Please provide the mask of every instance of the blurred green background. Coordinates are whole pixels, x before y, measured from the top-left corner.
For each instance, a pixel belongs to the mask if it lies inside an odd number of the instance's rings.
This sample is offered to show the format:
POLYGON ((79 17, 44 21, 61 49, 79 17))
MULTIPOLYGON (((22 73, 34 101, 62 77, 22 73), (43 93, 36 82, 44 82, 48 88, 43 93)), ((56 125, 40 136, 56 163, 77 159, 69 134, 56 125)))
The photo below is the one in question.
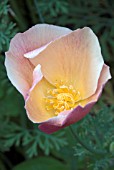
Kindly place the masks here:
POLYGON ((114 80, 109 81, 104 90, 101 98, 91 112, 84 119, 72 126, 74 132, 83 143, 82 144, 74 138, 68 127, 51 135, 48 135, 38 130, 37 126, 29 121, 24 110, 24 101, 22 97, 13 86, 12 86, 7 77, 4 62, 5 56, 4 52, 8 50, 10 39, 18 32, 22 32, 34 25, 38 23, 45 23, 59 25, 67 27, 73 30, 77 28, 87 26, 91 27, 98 37, 101 45, 103 57, 105 61, 111 68, 112 78, 114 74, 114 0, 47 0, 0 0, 0 170, 74 170, 114 170, 114 80))

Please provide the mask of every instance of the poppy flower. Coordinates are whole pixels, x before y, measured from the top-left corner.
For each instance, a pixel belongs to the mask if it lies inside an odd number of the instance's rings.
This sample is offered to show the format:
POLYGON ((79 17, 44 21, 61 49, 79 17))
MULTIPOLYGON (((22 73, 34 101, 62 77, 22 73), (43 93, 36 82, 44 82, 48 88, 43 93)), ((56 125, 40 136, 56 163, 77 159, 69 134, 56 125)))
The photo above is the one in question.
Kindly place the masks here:
POLYGON ((25 107, 28 117, 32 122, 36 123, 40 123, 39 128, 46 133, 50 134, 65 127, 78 121, 84 117, 88 113, 99 98, 102 92, 103 88, 106 83, 111 77, 110 73, 109 68, 104 62, 101 52, 101 50, 98 39, 91 29, 87 27, 73 31, 67 28, 52 25, 44 24, 38 24, 27 31, 23 33, 18 33, 11 41, 10 45, 9 50, 6 54, 5 64, 7 72, 9 78, 12 83, 23 96, 25 100, 25 107))

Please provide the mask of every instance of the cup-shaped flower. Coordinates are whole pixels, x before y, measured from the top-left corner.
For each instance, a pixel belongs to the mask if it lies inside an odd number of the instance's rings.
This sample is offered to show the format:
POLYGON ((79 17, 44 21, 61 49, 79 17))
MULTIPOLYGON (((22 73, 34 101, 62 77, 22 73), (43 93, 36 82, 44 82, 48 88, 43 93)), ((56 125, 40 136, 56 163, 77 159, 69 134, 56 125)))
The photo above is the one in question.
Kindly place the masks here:
POLYGON ((24 97, 25 101, 25 108, 27 112, 29 119, 35 123, 40 123, 39 128, 43 131, 47 133, 52 133, 60 129, 76 122, 83 118, 91 109, 94 104, 96 103, 100 96, 103 88, 106 83, 111 77, 109 67, 105 65, 102 57, 101 50, 98 39, 91 29, 87 27, 73 31, 67 28, 44 24, 40 24, 33 27, 24 33, 20 33, 15 36, 11 41, 9 50, 6 54, 5 66, 6 66, 8 76, 11 81, 16 88, 21 92, 24 97))

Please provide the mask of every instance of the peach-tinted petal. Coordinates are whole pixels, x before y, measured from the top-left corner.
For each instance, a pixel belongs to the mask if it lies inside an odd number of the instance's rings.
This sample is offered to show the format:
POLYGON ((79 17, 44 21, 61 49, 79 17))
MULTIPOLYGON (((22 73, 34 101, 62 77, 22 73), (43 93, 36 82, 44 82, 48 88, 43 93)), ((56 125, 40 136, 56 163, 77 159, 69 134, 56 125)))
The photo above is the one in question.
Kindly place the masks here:
MULTIPOLYGON (((90 97, 91 95, 95 93, 97 86, 98 81, 103 65, 104 62, 101 53, 101 51, 97 37, 95 35, 91 29, 87 27, 83 28, 85 29, 79 29, 65 36, 64 36, 49 44, 47 48, 45 48, 36 58, 35 56, 36 62, 37 65, 38 63, 42 65, 42 71, 44 76, 49 82, 53 84, 56 82, 60 82, 61 80, 65 83, 73 84, 75 88, 79 91, 80 91, 82 98, 83 99, 90 97)), ((34 58, 30 60, 34 60, 34 58)))
MULTIPOLYGON (((6 52, 5 67, 6 65, 7 74, 9 78, 12 83, 17 89, 24 97, 25 98, 28 91, 32 83, 32 75, 33 67, 30 62, 30 61, 26 59, 21 57, 17 57, 15 54, 15 56, 9 51, 10 52, 6 52)), ((18 53, 19 55, 19 52, 18 53)))
POLYGON ((34 80, 33 85, 29 92, 28 97, 26 100, 25 109, 26 107, 28 118, 29 116, 29 119, 35 123, 41 123, 39 122, 45 121, 54 116, 54 113, 50 111, 49 113, 46 109, 45 95, 47 92, 47 90, 52 88, 53 86, 49 83, 48 82, 43 76, 41 71, 41 67, 39 64, 35 69, 33 74, 34 80))
POLYGON ((83 105, 85 106, 81 107, 83 106, 78 106, 72 111, 66 111, 61 113, 56 117, 52 118, 47 121, 42 123, 42 124, 39 125, 39 129, 46 133, 50 134, 51 133, 55 132, 60 129, 70 125, 71 124, 72 124, 80 120, 88 113, 89 113, 89 112, 100 96, 102 91, 105 84, 111 77, 110 73, 109 68, 108 66, 104 65, 99 79, 98 86, 98 87, 95 94, 86 101, 84 101, 83 105))

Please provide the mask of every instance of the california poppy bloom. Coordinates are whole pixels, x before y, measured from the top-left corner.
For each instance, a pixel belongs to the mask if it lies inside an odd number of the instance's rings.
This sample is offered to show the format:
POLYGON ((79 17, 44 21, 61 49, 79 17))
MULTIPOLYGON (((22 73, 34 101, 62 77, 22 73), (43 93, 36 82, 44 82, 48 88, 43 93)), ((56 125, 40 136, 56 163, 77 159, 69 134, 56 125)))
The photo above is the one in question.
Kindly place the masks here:
POLYGON ((98 39, 91 29, 87 27, 73 31, 67 28, 45 24, 38 24, 27 31, 23 33, 18 33, 11 41, 9 50, 6 54, 5 64, 8 76, 12 83, 17 89, 24 97, 25 101, 25 108, 28 116, 31 121, 35 123, 40 123, 39 128, 46 133, 52 133, 58 130, 76 122, 83 118, 90 110, 100 97, 102 91, 105 84, 111 77, 109 67, 104 63, 98 39))

